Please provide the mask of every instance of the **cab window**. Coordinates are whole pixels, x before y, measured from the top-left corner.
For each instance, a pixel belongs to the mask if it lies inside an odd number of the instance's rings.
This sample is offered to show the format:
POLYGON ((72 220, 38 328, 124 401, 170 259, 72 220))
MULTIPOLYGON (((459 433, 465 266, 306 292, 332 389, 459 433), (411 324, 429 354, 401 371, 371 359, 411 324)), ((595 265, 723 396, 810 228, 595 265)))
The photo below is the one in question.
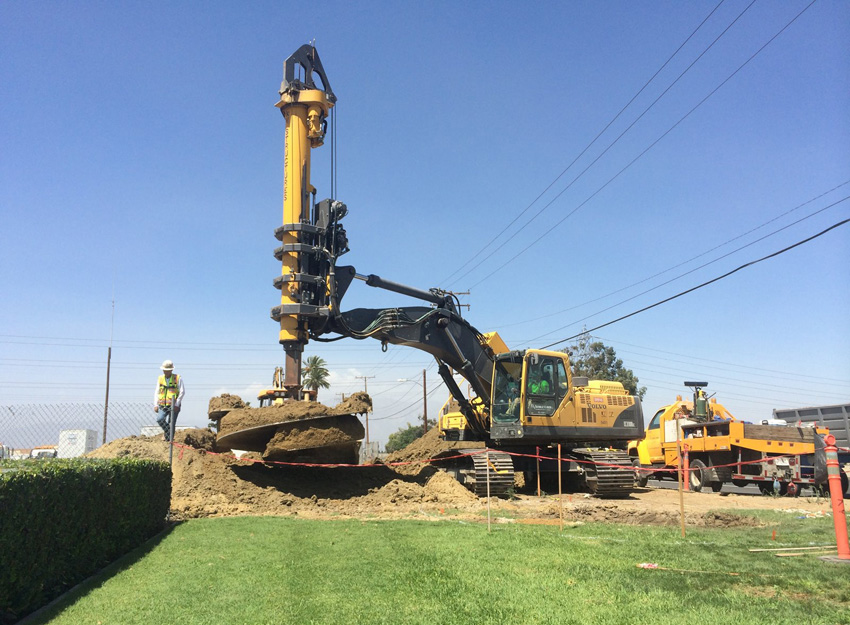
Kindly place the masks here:
POLYGON ((647 428, 647 430, 657 429, 660 427, 660 423, 661 417, 664 412, 664 409, 661 409, 655 414, 647 428))
POLYGON ((557 406, 556 393, 555 389, 557 380, 557 364, 555 359, 548 357, 531 358, 527 362, 527 371, 526 390, 527 396, 526 413, 531 416, 552 416, 557 406))
POLYGON ((560 401, 567 393, 569 389, 569 381, 563 360, 557 362, 557 372, 556 391, 560 401))
POLYGON ((494 371, 492 406, 491 413, 493 420, 499 422, 514 422, 518 420, 520 415, 519 405, 520 401, 520 383, 522 371, 522 361, 513 362, 509 360, 497 361, 494 371))

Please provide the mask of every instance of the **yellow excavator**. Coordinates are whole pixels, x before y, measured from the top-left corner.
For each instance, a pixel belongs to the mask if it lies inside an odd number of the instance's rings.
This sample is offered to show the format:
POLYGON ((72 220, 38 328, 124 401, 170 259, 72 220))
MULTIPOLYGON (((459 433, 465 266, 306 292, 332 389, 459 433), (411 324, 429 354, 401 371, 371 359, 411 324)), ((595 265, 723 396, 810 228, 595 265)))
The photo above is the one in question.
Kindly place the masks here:
POLYGON ((459 408, 441 417, 440 428, 446 440, 483 442, 495 451, 445 460, 442 466, 479 494, 489 480, 491 493, 504 493, 513 486, 515 470, 530 472, 539 469, 553 476, 560 466, 556 461, 558 446, 565 463, 559 464, 571 480, 602 496, 622 496, 633 488, 634 476, 626 448, 627 441, 643 436, 643 417, 640 401, 615 382, 593 381, 572 375, 567 353, 538 350, 511 351, 497 334, 483 334, 462 317, 456 295, 439 288, 424 290, 393 282, 372 274, 361 275, 351 266, 336 265, 339 257, 349 251, 348 238, 341 222, 349 209, 337 199, 316 200, 316 189, 310 184, 310 152, 324 143, 328 114, 336 101, 315 48, 305 44, 286 61, 278 105, 286 121, 284 188, 284 224, 274 232, 282 244, 274 253, 282 263, 282 273, 273 282, 281 291, 281 304, 273 308, 270 316, 280 324, 279 341, 284 347, 283 397, 301 400, 301 355, 308 340, 324 341, 373 338, 382 343, 411 346, 435 357, 440 375, 459 408), (355 278, 373 287, 421 300, 428 305, 342 311, 340 302, 355 278), (473 391, 471 400, 460 388, 453 374, 461 375, 473 391))

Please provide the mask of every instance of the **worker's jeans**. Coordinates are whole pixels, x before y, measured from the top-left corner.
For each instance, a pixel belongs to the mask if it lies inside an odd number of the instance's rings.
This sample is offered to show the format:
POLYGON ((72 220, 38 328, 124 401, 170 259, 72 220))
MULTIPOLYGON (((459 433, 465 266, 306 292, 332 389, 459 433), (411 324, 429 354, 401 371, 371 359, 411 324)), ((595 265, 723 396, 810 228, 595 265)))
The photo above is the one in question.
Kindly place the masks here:
POLYGON ((172 408, 172 406, 160 406, 158 411, 157 422, 163 430, 166 441, 170 441, 171 426, 172 418, 172 411, 173 413, 173 419, 176 425, 176 419, 179 413, 179 408, 172 408))

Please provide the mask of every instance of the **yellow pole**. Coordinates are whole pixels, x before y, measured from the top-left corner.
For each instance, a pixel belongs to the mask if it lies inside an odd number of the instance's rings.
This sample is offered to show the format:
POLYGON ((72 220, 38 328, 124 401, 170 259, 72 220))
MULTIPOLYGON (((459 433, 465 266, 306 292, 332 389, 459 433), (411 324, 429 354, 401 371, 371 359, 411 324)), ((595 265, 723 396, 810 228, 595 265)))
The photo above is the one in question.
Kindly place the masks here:
MULTIPOLYGON (((325 93, 316 89, 283 91, 277 104, 285 118, 285 149, 283 207, 283 225, 310 223, 311 195, 316 191, 310 182, 311 170, 311 149, 322 145, 324 136, 323 122, 333 104, 329 102, 325 93)), ((280 314, 279 342, 283 345, 286 354, 284 388, 294 396, 300 396, 302 350, 308 339, 306 320, 298 314, 280 314)), ((303 272, 300 266, 300 251, 290 250, 281 253, 282 275, 290 278, 281 285, 281 306, 301 304, 301 288, 296 276, 303 272)), ((284 230, 280 239, 284 246, 301 243, 301 234, 296 230, 284 230)))

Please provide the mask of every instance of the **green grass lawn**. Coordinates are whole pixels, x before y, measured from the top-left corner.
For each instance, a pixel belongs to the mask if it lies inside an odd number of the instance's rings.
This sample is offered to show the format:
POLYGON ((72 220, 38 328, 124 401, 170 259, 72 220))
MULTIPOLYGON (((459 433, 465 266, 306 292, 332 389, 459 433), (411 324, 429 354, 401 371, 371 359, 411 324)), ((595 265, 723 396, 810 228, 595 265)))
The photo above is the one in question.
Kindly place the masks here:
POLYGON ((833 539, 831 519, 799 519, 783 513, 760 513, 768 528, 690 530, 683 540, 677 527, 643 527, 591 524, 568 528, 560 535, 557 526, 496 525, 489 534, 485 525, 454 522, 382 521, 309 521, 290 518, 230 518, 195 520, 180 524, 154 544, 113 567, 33 621, 37 623, 110 625, 145 624, 380 624, 522 623, 744 625, 769 624, 850 623, 850 566, 825 563, 812 556, 779 558, 770 553, 749 553, 748 548, 824 544, 833 539), (642 562, 700 573, 640 569, 635 565, 642 562))

